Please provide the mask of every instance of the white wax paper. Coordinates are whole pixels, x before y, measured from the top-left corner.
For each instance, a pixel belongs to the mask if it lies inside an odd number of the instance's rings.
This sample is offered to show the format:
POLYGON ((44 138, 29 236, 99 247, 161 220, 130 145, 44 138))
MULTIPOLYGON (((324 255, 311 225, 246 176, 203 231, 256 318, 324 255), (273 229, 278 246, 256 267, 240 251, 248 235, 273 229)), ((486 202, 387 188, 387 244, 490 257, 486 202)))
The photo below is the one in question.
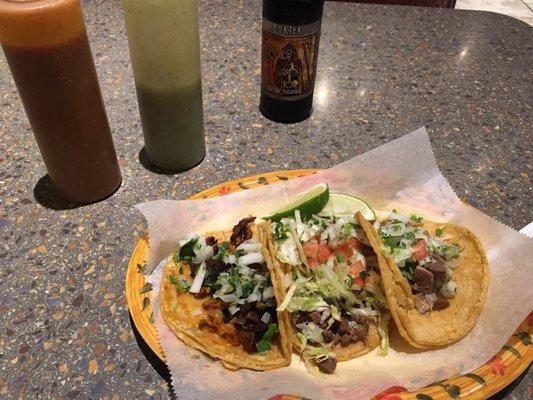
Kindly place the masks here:
POLYGON ((152 304, 161 346, 165 353, 175 391, 180 399, 266 399, 277 394, 290 394, 316 399, 367 399, 387 388, 396 385, 415 390, 433 382, 473 370, 491 358, 507 340, 533 307, 532 240, 460 201, 437 168, 427 132, 422 128, 400 138, 320 173, 270 186, 240 192, 212 199, 191 201, 155 201, 136 205, 148 222, 150 249, 148 270, 152 271, 160 261, 171 253, 179 239, 190 233, 232 227, 242 216, 263 215, 276 208, 292 195, 321 182, 328 182, 330 190, 358 196, 366 200, 378 211, 387 212, 394 208, 403 213, 415 212, 437 222, 452 222, 466 227, 477 235, 487 251, 491 274, 487 300, 476 326, 470 334, 459 342, 444 349, 418 352, 407 346, 395 332, 391 336, 391 350, 386 357, 378 356, 375 351, 357 359, 338 364, 335 375, 318 378, 307 373, 302 362, 295 354, 289 367, 273 371, 259 372, 244 370, 233 372, 201 353, 182 344, 164 324, 159 308, 160 267, 149 277, 154 285, 152 304))

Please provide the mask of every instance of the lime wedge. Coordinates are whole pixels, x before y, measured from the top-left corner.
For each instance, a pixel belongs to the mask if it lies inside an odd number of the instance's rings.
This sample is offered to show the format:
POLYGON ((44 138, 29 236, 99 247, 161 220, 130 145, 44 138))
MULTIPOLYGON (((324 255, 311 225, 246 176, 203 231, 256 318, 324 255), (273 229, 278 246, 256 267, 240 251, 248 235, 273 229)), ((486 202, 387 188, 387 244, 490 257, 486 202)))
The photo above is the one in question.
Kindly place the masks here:
POLYGON ((269 216, 263 217, 261 218, 266 220, 269 219, 275 222, 280 220, 282 218, 292 216, 294 215, 295 210, 299 210, 302 220, 308 219, 310 217, 314 214, 318 214, 328 202, 329 196, 329 189, 327 184, 323 183, 324 184, 319 184, 299 194, 295 197, 286 205, 269 216))
POLYGON ((354 216, 357 211, 361 212, 364 218, 368 220, 375 220, 376 217, 374 212, 370 205, 363 200, 357 197, 339 193, 330 193, 328 202, 318 215, 331 216, 333 215, 338 217, 345 216, 354 216))

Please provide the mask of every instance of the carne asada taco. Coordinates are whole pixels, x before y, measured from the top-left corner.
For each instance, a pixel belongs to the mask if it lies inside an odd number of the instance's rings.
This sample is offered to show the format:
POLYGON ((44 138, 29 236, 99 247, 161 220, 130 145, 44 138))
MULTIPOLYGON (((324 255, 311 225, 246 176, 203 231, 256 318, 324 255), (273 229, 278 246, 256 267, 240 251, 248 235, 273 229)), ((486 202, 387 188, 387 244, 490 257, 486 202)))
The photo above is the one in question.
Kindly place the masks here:
POLYGON ((254 224, 255 216, 241 220, 231 231, 203 235, 193 234, 184 239, 164 269, 161 293, 161 310, 165 321, 172 331, 186 344, 202 351, 219 360, 229 369, 246 368, 256 370, 266 370, 278 368, 290 364, 291 346, 287 334, 289 321, 287 312, 276 312, 277 299, 282 293, 275 291, 272 282, 270 255, 267 250, 267 237, 266 224, 254 224))
POLYGON ((291 336, 294 348, 299 351, 308 366, 315 364, 323 373, 333 373, 338 361, 345 361, 362 355, 382 344, 382 351, 386 353, 388 342, 387 330, 388 315, 385 309, 386 301, 382 289, 376 257, 363 232, 353 217, 341 217, 313 215, 303 222, 297 209, 294 216, 271 223, 269 245, 278 278, 283 290, 283 301, 278 307, 278 311, 289 311, 291 318, 291 336))
POLYGON ((467 335, 474 326, 480 314, 486 298, 489 276, 487 257, 479 241, 472 232, 462 227, 451 224, 439 224, 427 221, 416 215, 405 217, 393 211, 386 220, 370 225, 359 213, 356 218, 365 231, 370 242, 378 256, 382 279, 388 304, 400 334, 412 346, 422 348, 444 346, 457 341, 467 335))

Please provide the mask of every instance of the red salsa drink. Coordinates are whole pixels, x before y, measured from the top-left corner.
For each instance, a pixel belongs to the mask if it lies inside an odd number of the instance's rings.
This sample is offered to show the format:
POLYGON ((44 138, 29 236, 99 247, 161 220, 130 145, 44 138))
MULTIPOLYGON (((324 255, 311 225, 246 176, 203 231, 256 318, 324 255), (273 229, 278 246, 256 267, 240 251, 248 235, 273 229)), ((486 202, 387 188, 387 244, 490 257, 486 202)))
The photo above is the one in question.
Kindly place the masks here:
POLYGON ((0 0, 0 41, 23 103, 48 172, 60 195, 68 200, 85 203, 96 201, 108 196, 120 185, 121 177, 108 122, 103 104, 94 64, 88 42, 79 0, 46 0, 24 1, 0 0))

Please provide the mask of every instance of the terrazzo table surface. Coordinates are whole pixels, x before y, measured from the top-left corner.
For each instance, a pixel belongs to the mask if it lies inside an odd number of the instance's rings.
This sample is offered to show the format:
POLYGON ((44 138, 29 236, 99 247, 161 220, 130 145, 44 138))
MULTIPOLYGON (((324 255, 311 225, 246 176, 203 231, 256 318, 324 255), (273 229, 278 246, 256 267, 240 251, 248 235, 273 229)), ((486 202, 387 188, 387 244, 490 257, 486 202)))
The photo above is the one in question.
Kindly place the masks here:
MULTIPOLYGON (((387 142, 423 125, 427 126, 440 168, 463 200, 518 230, 533 219, 531 184, 531 70, 533 30, 524 23, 500 14, 419 8, 329 3, 325 7, 313 117, 305 122, 289 126, 272 123, 258 113, 260 70, 260 1, 204 1, 201 7, 202 70, 208 154, 200 166, 179 175, 158 175, 144 168, 137 158, 143 144, 119 0, 83 1, 91 44, 123 174, 123 184, 115 195, 100 203, 70 210, 50 193, 41 159, 3 55, 0 60, 0 398, 115 399, 169 398, 167 385, 139 348, 131 326, 125 298, 124 281, 127 262, 137 239, 145 233, 145 222, 131 207, 138 202, 163 198, 181 199, 216 183, 254 173, 291 168, 328 167, 387 142)), ((532 383, 531 373, 509 394, 509 398, 530 399, 532 383)))

